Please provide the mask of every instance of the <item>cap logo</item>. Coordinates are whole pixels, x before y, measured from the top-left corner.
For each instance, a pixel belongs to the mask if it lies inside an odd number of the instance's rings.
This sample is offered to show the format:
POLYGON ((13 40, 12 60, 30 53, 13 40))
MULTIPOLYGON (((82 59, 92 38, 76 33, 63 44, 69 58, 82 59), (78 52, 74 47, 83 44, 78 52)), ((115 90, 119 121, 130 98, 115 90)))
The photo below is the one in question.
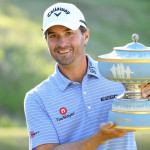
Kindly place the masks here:
POLYGON ((56 14, 58 13, 54 13, 57 17, 62 13, 60 12, 61 13, 56 14))
POLYGON ((52 9, 47 15, 47 17, 50 17, 53 13, 58 17, 61 13, 62 12, 58 13, 54 13, 54 12, 61 11, 67 13, 65 14, 70 14, 70 10, 69 12, 67 9, 60 7, 56 7, 52 9))

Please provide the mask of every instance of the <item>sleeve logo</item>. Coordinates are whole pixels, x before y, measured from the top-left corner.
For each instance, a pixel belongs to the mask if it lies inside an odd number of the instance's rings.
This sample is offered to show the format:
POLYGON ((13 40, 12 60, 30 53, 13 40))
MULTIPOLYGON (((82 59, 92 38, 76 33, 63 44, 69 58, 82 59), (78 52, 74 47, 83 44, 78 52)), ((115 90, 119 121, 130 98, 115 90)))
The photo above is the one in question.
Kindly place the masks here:
POLYGON ((39 131, 35 132, 34 131, 30 131, 30 137, 32 140, 35 136, 35 135, 39 133, 39 131))

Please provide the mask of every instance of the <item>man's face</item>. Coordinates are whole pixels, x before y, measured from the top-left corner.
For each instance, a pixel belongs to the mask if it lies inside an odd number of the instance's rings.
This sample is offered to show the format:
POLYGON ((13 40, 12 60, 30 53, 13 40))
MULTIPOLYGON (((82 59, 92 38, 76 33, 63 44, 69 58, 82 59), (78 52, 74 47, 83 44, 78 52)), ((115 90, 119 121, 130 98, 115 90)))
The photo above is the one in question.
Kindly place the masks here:
POLYGON ((85 46, 87 43, 89 36, 89 31, 88 31, 83 34, 81 33, 80 29, 76 30, 72 30, 68 28, 63 26, 57 25, 58 26, 54 26, 48 29, 46 33, 46 40, 51 54, 54 59, 61 65, 69 65, 74 63, 81 60, 79 59, 83 57, 81 56, 85 54, 85 46))

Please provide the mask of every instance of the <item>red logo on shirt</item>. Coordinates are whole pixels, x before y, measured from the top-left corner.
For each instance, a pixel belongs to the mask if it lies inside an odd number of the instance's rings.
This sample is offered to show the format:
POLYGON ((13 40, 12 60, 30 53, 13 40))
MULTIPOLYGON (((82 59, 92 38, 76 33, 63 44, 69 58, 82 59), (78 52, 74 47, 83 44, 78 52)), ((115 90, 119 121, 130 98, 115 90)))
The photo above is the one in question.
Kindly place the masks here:
POLYGON ((67 109, 65 107, 61 107, 63 108, 60 108, 60 114, 63 115, 67 113, 67 109))

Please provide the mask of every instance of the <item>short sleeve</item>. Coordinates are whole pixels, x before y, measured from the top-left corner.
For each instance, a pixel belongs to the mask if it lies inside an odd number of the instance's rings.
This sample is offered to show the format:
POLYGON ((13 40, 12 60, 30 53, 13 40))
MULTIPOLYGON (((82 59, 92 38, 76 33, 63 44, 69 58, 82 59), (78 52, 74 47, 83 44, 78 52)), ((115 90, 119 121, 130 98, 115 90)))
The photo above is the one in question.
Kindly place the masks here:
POLYGON ((28 94, 27 93, 25 99, 24 103, 24 106, 26 119, 28 131, 29 137, 29 144, 30 150, 34 150, 34 148, 40 145, 48 143, 59 143, 59 142, 56 130, 51 120, 50 116, 49 116, 44 108, 44 106, 38 94, 32 93, 28 94))

